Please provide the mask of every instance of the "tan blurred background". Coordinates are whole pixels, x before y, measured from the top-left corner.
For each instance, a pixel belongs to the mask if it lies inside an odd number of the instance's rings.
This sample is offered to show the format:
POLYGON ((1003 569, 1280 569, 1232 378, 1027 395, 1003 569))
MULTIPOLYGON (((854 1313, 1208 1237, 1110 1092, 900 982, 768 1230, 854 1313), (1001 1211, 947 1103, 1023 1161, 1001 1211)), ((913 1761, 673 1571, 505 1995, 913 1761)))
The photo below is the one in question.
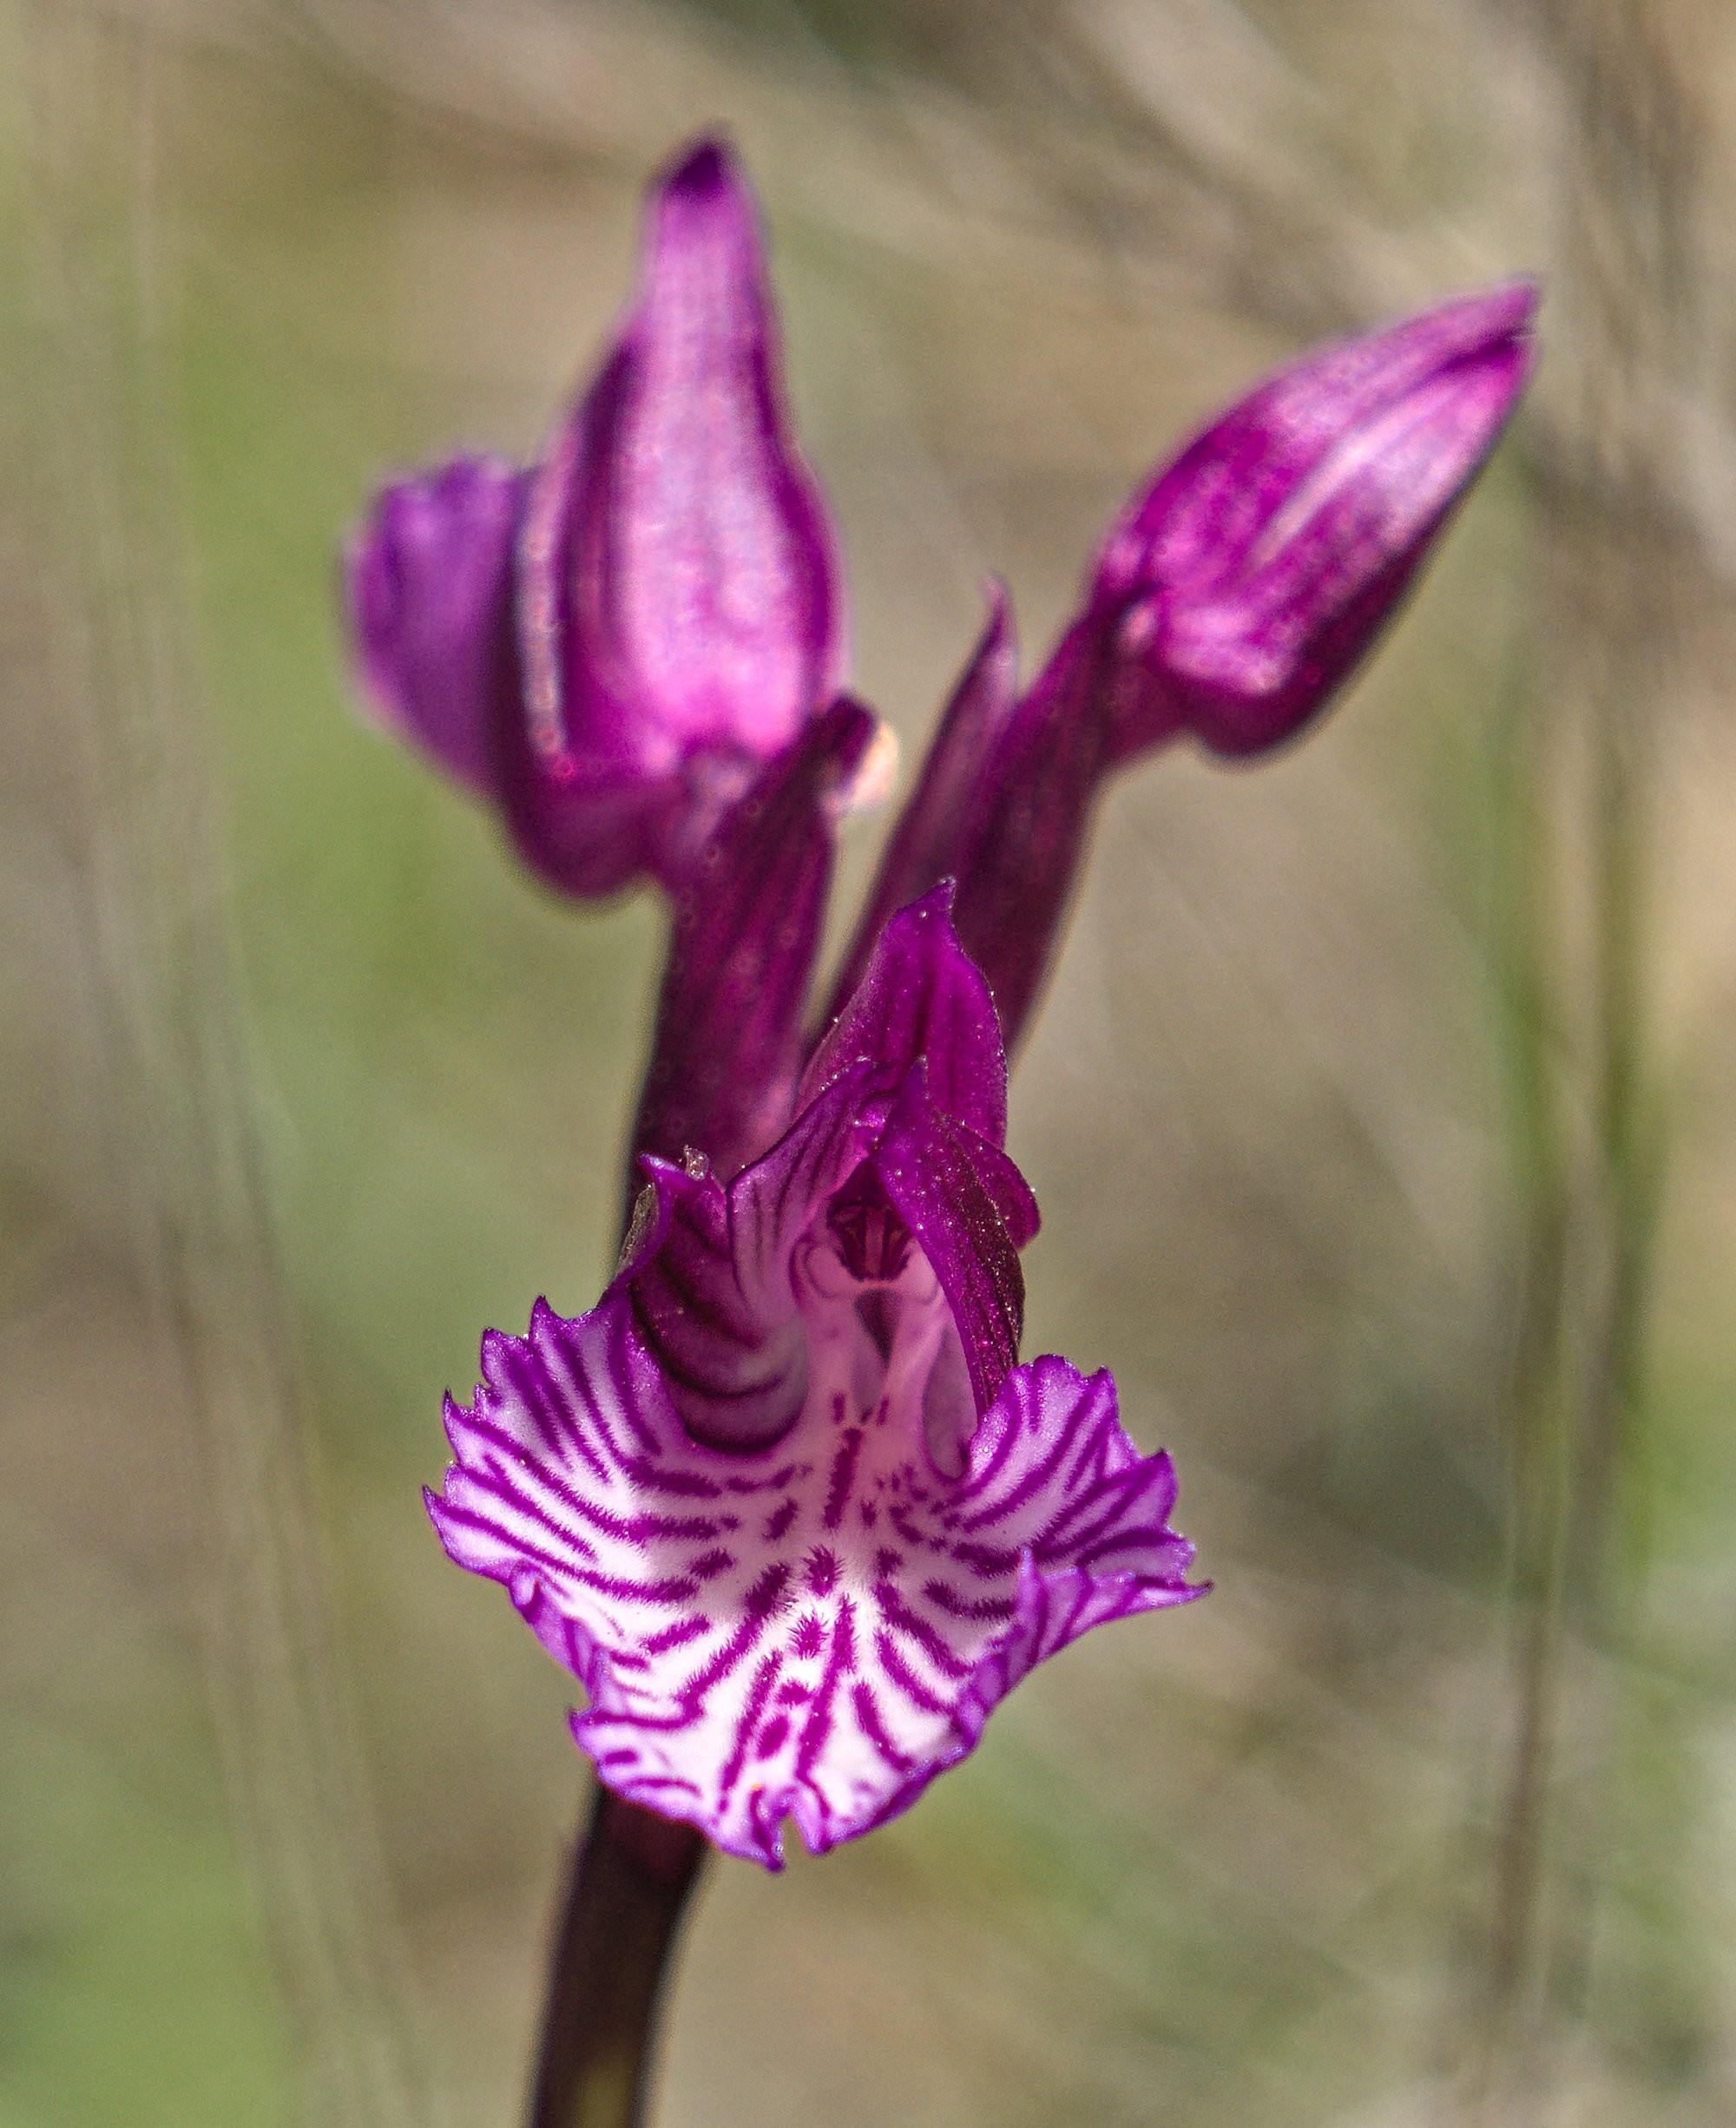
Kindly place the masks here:
POLYGON ((1173 1448, 1212 1599, 1092 1637, 1021 1691, 975 1758, 891 1829, 779 1880, 722 1864, 693 1924, 667 2035, 663 2128, 1266 2128, 1726 2123, 1736 2110, 1736 720, 1728 610, 1736 558, 1736 16, 1715 0, 692 0, 4 1, 0 39, 0 2128, 483 2128, 516 2117, 549 1903, 582 1795, 562 1681, 497 1596, 444 1564, 416 1501, 441 1466, 440 1391, 469 1387, 480 1329, 595 1297, 611 1249, 616 1168, 654 974, 654 911, 569 912, 516 876, 486 822, 355 719, 333 602, 335 544, 381 473, 478 443, 529 454, 623 297, 647 174, 700 126, 733 133, 766 203, 799 417, 843 527, 862 689, 917 747, 1002 570, 1036 660, 1109 511, 1185 429, 1303 342, 1516 269, 1547 274, 1543 364, 1532 403, 1391 640, 1325 732, 1255 771, 1147 763, 1107 806, 1062 969, 1016 1087, 1014 1146, 1043 1201, 1028 1347, 1115 1368, 1134 1435, 1173 1448))

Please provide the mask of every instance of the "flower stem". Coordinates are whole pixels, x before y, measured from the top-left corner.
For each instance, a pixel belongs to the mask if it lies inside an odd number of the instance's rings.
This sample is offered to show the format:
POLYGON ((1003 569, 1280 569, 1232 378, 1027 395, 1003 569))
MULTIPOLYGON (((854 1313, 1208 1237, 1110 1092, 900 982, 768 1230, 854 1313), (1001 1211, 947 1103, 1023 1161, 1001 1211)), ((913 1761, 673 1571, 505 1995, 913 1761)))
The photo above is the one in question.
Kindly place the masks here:
POLYGON ((588 1829, 577 1849, 552 1957, 529 2128, 639 2128, 645 2118, 648 2058, 661 1990, 680 1925, 705 1858, 707 1842, 697 1829, 664 1818, 598 1788, 588 1829))

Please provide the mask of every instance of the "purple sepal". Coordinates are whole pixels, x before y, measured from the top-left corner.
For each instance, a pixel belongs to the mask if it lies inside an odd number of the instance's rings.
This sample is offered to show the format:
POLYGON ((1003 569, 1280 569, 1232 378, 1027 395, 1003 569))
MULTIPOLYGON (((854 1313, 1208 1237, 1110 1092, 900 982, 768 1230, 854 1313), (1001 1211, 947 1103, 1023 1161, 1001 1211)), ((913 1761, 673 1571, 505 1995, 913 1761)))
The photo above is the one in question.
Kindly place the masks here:
POLYGON ((1060 928, 1061 917, 1082 861, 1095 798, 1105 768, 1100 639, 1088 626, 1075 625, 1007 722, 994 752, 980 805, 961 857, 954 916, 960 940, 990 985, 1008 1050, 1017 1045, 1039 993, 1060 928))
MULTIPOLYGON (((896 831, 845 962, 845 970, 863 963, 874 946, 868 929, 895 890, 930 891, 935 877, 954 880, 948 905, 959 946, 988 987, 1004 1048, 1016 1046, 1042 984, 1068 896, 1080 864, 1094 801, 1104 772, 1107 713, 1104 637, 1089 617, 1075 622, 1024 697, 1012 698, 1014 647, 1009 617, 997 599, 987 630, 961 680, 907 810, 896 831)), ((837 1038, 829 1032, 818 1054, 837 1038)))
POLYGON ((1450 513, 1493 448, 1521 393, 1530 365, 1529 327, 1540 292, 1523 280, 1454 300, 1376 332, 1327 346, 1278 372, 1199 435, 1133 503, 1101 551, 1088 601, 1101 625, 1111 629, 1110 765, 1187 730, 1220 754, 1259 753, 1287 739, 1332 697, 1375 640, 1450 513))
POLYGON ((782 751, 843 677, 844 621, 830 530, 818 489, 797 453, 784 418, 777 336, 753 200, 727 150, 710 141, 689 152, 653 192, 638 298, 598 378, 532 478, 520 542, 518 616, 530 750, 549 775, 582 785, 677 785, 699 768, 728 800, 756 766, 782 751))
POLYGON ((386 485, 345 553, 345 581, 356 661, 366 693, 386 725, 427 752, 448 773, 484 797, 495 791, 494 733, 516 710, 516 683, 510 635, 512 550, 524 476, 500 459, 474 456, 386 485))
POLYGON ((725 1454, 691 1440, 621 1293, 567 1322, 539 1303, 524 1340, 491 1335, 483 1346, 483 1381, 470 1407, 447 1407, 454 1461, 428 1510, 453 1560, 502 1583, 546 1649, 584 1685, 589 1703, 572 1729, 608 1787, 666 1816, 694 1823, 724 1850, 779 1869, 786 1817, 816 1853, 868 1830, 913 1803, 930 1780, 973 1750, 991 1709, 1028 1671, 1094 1625, 1200 1594, 1184 1580, 1192 1548, 1169 1525, 1174 1484, 1167 1456, 1142 1457, 1118 1424, 1113 1383, 1048 1357, 1014 1370, 975 1433, 956 1477, 936 1473, 911 1412, 810 1398, 796 1429, 773 1448, 725 1454))
POLYGON ((702 1151, 724 1182, 769 1146, 787 1122, 800 1059, 800 1023, 833 866, 837 803, 878 728, 870 712, 842 699, 808 726, 796 745, 768 767, 725 818, 674 894, 672 930, 653 1044, 634 1138, 635 1151, 678 1161, 689 1146, 702 1151))

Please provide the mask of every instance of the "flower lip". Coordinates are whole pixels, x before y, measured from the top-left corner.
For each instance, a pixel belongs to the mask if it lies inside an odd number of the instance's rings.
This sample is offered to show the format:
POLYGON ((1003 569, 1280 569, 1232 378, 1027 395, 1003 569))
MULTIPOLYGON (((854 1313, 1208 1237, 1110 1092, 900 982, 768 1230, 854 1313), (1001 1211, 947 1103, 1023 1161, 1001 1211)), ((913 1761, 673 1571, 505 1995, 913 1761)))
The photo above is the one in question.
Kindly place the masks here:
POLYGON ((747 1454, 720 1454, 687 1435, 620 1292, 570 1323, 537 1304, 527 1337, 485 1341, 483 1383, 469 1407, 448 1406, 454 1461, 427 1507, 444 1548, 457 1563, 500 1581, 546 1650, 580 1679, 589 1698, 572 1732, 612 1790, 698 1828, 726 1851, 778 1869, 786 1818, 817 1853, 896 1816, 976 1746, 992 1709, 1036 1665, 1097 1625, 1203 1593, 1185 1579, 1193 1548, 1169 1526, 1175 1482, 1166 1455, 1143 1456, 1119 1426, 1113 1383, 1044 1357, 1009 1375, 954 1474, 937 1473, 910 1436, 871 1411, 813 1411, 786 1442, 747 1454))

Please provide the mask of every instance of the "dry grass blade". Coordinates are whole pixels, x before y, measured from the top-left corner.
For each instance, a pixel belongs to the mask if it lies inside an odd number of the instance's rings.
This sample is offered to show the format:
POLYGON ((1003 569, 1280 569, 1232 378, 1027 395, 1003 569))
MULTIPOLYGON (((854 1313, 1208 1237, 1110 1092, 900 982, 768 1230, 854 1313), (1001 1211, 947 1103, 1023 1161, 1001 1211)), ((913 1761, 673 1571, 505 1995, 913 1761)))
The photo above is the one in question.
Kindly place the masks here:
POLYGON ((230 964, 210 760, 179 542, 173 431, 155 341, 166 266, 155 249, 151 49, 148 40, 65 4, 25 10, 43 348, 39 437, 62 549, 53 712, 77 747, 87 782, 89 942, 105 1008, 113 1176, 204 1492, 202 1580, 212 1698, 234 1824, 303 2070, 309 2121, 392 2128, 418 2118, 406 2080, 404 1978, 372 1830, 365 1782, 334 1666, 316 1501, 250 1110, 251 1098, 230 964))

